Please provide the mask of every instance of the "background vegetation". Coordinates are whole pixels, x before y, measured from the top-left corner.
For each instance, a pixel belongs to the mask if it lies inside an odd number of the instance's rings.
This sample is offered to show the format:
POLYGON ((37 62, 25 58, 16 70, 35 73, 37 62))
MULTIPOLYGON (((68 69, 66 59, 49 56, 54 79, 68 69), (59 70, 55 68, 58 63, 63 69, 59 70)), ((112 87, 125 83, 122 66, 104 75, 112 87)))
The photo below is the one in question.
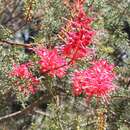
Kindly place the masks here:
MULTIPOLYGON (((67 76, 61 79, 57 78, 50 79, 52 78, 46 76, 38 92, 34 95, 25 96, 20 93, 8 75, 14 63, 24 63, 30 60, 30 59, 35 60, 34 56, 27 48, 27 46, 38 46, 43 45, 49 48, 52 48, 56 45, 60 45, 63 41, 58 36, 62 27, 64 27, 66 22, 64 18, 70 19, 72 13, 67 5, 67 1, 70 4, 74 2, 73 0, 4 0, 0 0, 0 97, 0 130, 93 130, 97 128, 98 119, 96 109, 97 107, 96 100, 92 100, 90 104, 86 104, 86 100, 81 97, 76 97, 72 96, 71 87, 69 76, 67 76), (25 36, 30 38, 26 41, 25 36), (47 86, 50 89, 46 89, 47 86)), ((95 58, 105 58, 116 65, 116 71, 118 75, 117 80, 117 84, 119 87, 118 91, 112 95, 109 106, 107 104, 106 121, 107 123, 106 130, 130 130, 130 0, 87 0, 85 4, 84 8, 89 15, 94 18, 93 28, 96 30, 96 34, 93 40, 93 45, 92 47, 96 54, 95 58)), ((82 68, 86 67, 88 58, 78 64, 82 68)), ((103 111, 104 107, 102 104, 98 106, 98 111, 103 111)))

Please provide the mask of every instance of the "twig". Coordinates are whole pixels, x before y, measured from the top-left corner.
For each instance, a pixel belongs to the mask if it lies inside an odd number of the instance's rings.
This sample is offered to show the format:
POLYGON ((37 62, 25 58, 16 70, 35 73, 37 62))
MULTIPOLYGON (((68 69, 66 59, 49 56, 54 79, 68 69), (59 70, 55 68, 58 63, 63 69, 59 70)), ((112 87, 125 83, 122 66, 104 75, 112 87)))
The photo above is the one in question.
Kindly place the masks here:
POLYGON ((7 43, 5 44, 13 45, 26 47, 31 48, 35 45, 37 44, 28 44, 16 43, 9 41, 4 40, 0 40, 0 44, 7 43))
POLYGON ((42 110, 35 110, 34 112, 41 115, 49 117, 51 117, 51 115, 49 113, 41 111, 42 110))
POLYGON ((43 95, 37 100, 30 105, 24 109, 20 111, 18 111, 14 113, 9 114, 2 117, 0 117, 0 123, 8 120, 12 118, 16 118, 24 116, 26 114, 32 113, 33 112, 35 107, 38 106, 41 101, 44 102, 42 101, 47 102, 52 98, 47 94, 45 95, 46 94, 43 95))
POLYGON ((25 9, 26 9, 27 12, 25 13, 27 13, 25 19, 26 17, 26 22, 30 22, 32 19, 32 13, 33 5, 35 2, 35 0, 29 0, 31 1, 27 1, 28 5, 25 9))
POLYGON ((93 121, 93 122, 82 124, 81 127, 87 127, 92 125, 96 123, 96 121, 93 121))
MULTIPOLYGON (((9 114, 2 117, 0 117, 0 123, 4 122, 5 121, 12 119, 11 118, 15 119, 19 117, 21 117, 25 115, 29 114, 33 112, 39 112, 33 109, 38 106, 41 102, 43 103, 47 103, 52 100, 52 95, 47 93, 48 94, 45 94, 40 97, 30 105, 24 109, 20 111, 18 111, 14 113, 9 114)), ((57 88, 57 93, 55 94, 61 94, 61 92, 65 93, 65 94, 67 93, 59 88, 57 88)))
POLYGON ((113 96, 112 99, 130 99, 130 96, 113 96))

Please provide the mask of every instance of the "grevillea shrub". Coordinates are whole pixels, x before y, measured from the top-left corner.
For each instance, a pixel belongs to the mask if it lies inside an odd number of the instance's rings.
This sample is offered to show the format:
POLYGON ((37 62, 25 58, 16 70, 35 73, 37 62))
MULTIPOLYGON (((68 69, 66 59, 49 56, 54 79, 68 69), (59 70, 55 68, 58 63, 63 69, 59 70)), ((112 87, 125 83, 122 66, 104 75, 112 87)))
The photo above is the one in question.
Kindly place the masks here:
MULTIPOLYGON (((87 15, 83 8, 83 1, 76 0, 75 4, 76 8, 76 12, 72 19, 68 20, 70 29, 65 34, 64 42, 61 47, 56 47, 52 49, 49 49, 44 47, 34 48, 33 50, 39 59, 33 63, 37 65, 38 65, 37 70, 36 70, 41 76, 45 74, 47 74, 52 78, 57 77, 62 78, 65 76, 69 75, 69 73, 68 69, 74 69, 72 65, 71 64, 71 63, 76 64, 78 60, 81 60, 89 55, 91 51, 91 49, 88 45, 92 44, 92 39, 95 33, 94 29, 93 29, 91 24, 93 21, 93 19, 87 15)), ((72 78, 71 78, 73 94, 76 96, 80 96, 82 93, 85 97, 90 98, 94 96, 103 98, 103 101, 107 101, 111 93, 117 88, 115 84, 112 82, 116 79, 116 74, 113 72, 114 68, 114 64, 109 64, 107 60, 103 59, 99 59, 90 63, 90 66, 84 70, 79 71, 75 70, 74 71, 74 73, 71 73, 72 78)), ((10 76, 15 77, 16 83, 19 89, 19 91, 21 91, 25 94, 30 93, 35 94, 36 90, 37 90, 40 83, 39 79, 35 76, 29 70, 29 66, 26 64, 23 64, 19 65, 15 65, 12 71, 10 76), (23 85, 20 81, 20 80, 24 80, 25 82, 23 85)))
POLYGON ((0 129, 15 130, 15 129, 38 130, 67 130, 71 129, 76 130, 95 130, 97 125, 99 129, 103 129, 105 118, 107 122, 106 126, 108 130, 129 130, 130 125, 129 121, 130 109, 130 105, 129 101, 130 97, 130 46, 129 42, 130 38, 129 31, 130 27, 129 10, 130 0, 103 0, 24 0, 4 0, 0 2, 0 14, 1 18, 0 23, 0 95, 0 123, 1 121, 0 129), (23 16, 26 12, 31 15, 30 19, 23 16), (30 49, 30 47, 34 49, 31 51, 25 51, 30 49), (27 6, 23 7, 25 2, 27 6), (104 111, 104 107, 108 111, 104 111), (100 122, 100 126, 96 124, 100 122))

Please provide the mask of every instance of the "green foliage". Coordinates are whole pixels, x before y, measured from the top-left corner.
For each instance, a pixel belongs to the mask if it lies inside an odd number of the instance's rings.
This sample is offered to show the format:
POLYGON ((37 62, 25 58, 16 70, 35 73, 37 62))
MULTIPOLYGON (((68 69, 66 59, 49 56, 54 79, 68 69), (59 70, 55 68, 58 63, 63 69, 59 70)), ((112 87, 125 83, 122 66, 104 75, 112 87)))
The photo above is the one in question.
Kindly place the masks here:
MULTIPOLYGON (((25 54, 23 46, 17 46, 13 45, 3 44, 2 40, 7 40, 13 42, 15 36, 14 29, 17 33, 17 29, 21 24, 25 26, 18 29, 19 32, 24 32, 26 29, 31 28, 38 32, 33 38, 36 45, 40 44, 52 48, 56 45, 62 44, 60 43, 64 42, 60 40, 57 35, 65 23, 62 17, 69 18, 71 14, 68 8, 64 5, 63 0, 38 0, 35 5, 32 9, 33 13, 32 12, 33 17, 31 18, 29 22, 25 22, 24 16, 26 12, 24 12, 25 7, 24 3, 28 4, 28 1, 21 1, 22 4, 18 5, 17 9, 12 12, 12 8, 14 8, 13 3, 15 6, 15 0, 11 4, 12 6, 6 7, 4 2, 0 2, 0 15, 2 19, 0 21, 0 67, 0 116, 8 115, 8 114, 22 110, 29 106, 39 99, 44 94, 49 95, 49 99, 42 99, 35 107, 35 111, 23 115, 8 121, 4 121, 9 130, 13 130, 11 129, 25 130, 76 130, 78 127, 82 130, 92 130, 96 129, 97 122, 97 118, 95 110, 97 106, 96 99, 92 100, 91 104, 87 104, 85 99, 81 99, 82 96, 76 98, 72 95, 71 91, 70 78, 70 74, 62 79, 55 78, 53 79, 46 75, 41 77, 38 75, 39 78, 43 79, 42 84, 39 91, 34 95, 30 95, 26 97, 17 91, 17 85, 16 87, 9 76, 8 76, 13 64, 16 63, 24 63, 30 60, 34 61, 38 58, 31 54, 25 54), (7 10, 11 11, 12 15, 16 16, 14 15, 22 8, 23 12, 21 12, 22 17, 15 17, 19 20, 10 20, 7 24, 3 24, 6 16, 9 16, 7 10), (21 107, 15 108, 18 103, 21 107), (15 24, 17 26, 12 27, 11 24, 15 24), (38 24, 37 21, 41 21, 38 24), (20 23, 16 22, 20 21, 20 23)), ((86 3, 84 8, 88 11, 88 7, 92 4, 92 10, 86 13, 94 17, 95 21, 92 26, 96 29, 96 34, 93 41, 96 45, 92 45, 92 47, 96 53, 94 57, 87 58, 80 62, 78 62, 77 66, 80 66, 82 69, 89 65, 87 60, 91 60, 94 58, 104 58, 108 59, 111 63, 115 63, 117 66, 115 71, 118 73, 117 82, 117 86, 119 86, 117 93, 113 94, 109 105, 106 106, 108 110, 107 114, 108 120, 107 118, 108 129, 113 130, 128 130, 130 127, 130 81, 130 48, 129 37, 127 32, 123 31, 124 25, 124 21, 128 21, 130 25, 130 20, 129 16, 130 12, 130 2, 127 0, 88 0, 86 3), (127 56, 122 59, 118 59, 122 52, 125 52, 127 56)), ((3 129, 4 127, 2 124, 0 127, 3 129)), ((104 107, 101 103, 100 108, 104 107)), ((34 75, 38 73, 33 71, 34 75)), ((70 72, 74 70, 72 69, 70 72)))

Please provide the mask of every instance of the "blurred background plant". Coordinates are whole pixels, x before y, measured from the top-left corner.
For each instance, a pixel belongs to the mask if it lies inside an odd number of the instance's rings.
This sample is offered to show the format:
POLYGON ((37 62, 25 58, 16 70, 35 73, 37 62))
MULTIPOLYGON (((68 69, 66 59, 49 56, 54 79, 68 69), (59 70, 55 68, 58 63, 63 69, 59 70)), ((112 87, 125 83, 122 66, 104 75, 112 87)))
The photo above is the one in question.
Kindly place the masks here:
MULTIPOLYGON (((66 22, 65 18, 69 19, 73 16, 70 7, 74 1, 68 0, 1 0, 0 3, 0 56, 0 93, 1 97, 0 102, 0 129, 15 130, 80 130, 89 130, 96 129, 98 120, 95 109, 97 108, 96 99, 93 99, 90 105, 86 104, 86 100, 81 97, 73 97, 71 91, 70 76, 67 76, 61 79, 57 78, 52 79, 48 76, 43 77, 42 83, 38 92, 34 95, 25 96, 20 93, 17 88, 9 77, 9 73, 12 68, 12 64, 17 63, 21 64, 30 60, 34 61, 37 59, 29 49, 25 46, 45 46, 48 48, 52 48, 56 45, 60 45, 63 41, 57 36, 61 32, 61 28, 65 26, 66 22)), ((107 130, 130 130, 130 15, 130 0, 87 0, 84 6, 84 8, 89 15, 95 19, 93 26, 96 30, 96 34, 93 40, 92 48, 96 53, 94 58, 104 58, 115 64, 117 66, 115 70, 118 74, 117 84, 119 88, 118 92, 113 94, 111 98, 110 103, 107 107, 106 119, 107 125, 107 130)), ((82 68, 88 67, 88 58, 87 58, 77 64, 82 68)), ((99 109, 105 108, 102 104, 99 107, 99 109)), ((33 73, 37 74, 39 73, 35 72, 33 73)))

